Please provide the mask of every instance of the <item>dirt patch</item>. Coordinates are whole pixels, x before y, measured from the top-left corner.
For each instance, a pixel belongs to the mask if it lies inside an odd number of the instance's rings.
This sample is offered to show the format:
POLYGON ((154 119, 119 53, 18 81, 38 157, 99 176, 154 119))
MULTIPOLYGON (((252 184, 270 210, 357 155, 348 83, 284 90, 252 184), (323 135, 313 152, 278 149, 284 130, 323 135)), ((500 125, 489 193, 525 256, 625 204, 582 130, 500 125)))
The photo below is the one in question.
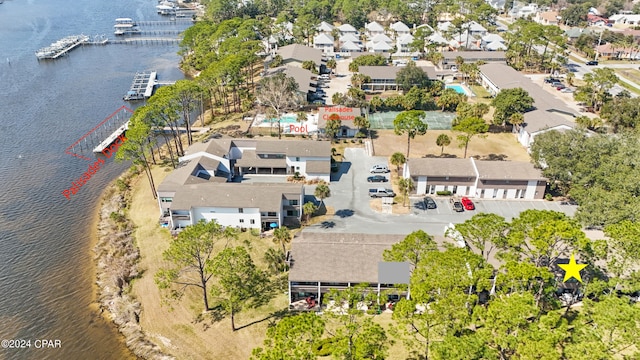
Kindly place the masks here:
MULTIPOLYGON (((522 145, 518 143, 514 134, 508 133, 500 133, 496 134, 487 134, 487 138, 474 137, 470 142, 467 153, 467 157, 472 156, 489 157, 492 153, 495 156, 501 156, 504 160, 517 161, 529 161, 530 157, 522 145)), ((456 138, 457 134, 450 130, 428 130, 426 134, 422 136, 418 136, 411 141, 410 158, 419 158, 427 156, 441 156, 441 147, 437 146, 436 141, 437 137, 441 134, 447 134, 451 139, 451 145, 444 147, 444 156, 462 158, 464 154, 464 148, 457 147, 459 143, 456 138)), ((375 156, 390 156, 396 152, 400 152, 406 155, 407 145, 407 137, 394 134, 393 130, 377 130, 377 138, 373 139, 375 152, 375 156)))

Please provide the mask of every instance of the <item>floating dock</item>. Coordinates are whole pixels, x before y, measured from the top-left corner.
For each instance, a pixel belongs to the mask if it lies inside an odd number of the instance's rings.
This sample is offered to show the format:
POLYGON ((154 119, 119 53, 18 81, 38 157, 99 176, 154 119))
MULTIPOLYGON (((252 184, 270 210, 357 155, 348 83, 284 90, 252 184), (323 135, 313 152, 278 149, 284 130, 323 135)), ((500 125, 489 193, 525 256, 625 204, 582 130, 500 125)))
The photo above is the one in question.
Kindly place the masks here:
POLYGON ((90 39, 89 36, 83 35, 73 35, 64 38, 53 43, 50 46, 39 49, 35 54, 39 60, 44 59, 55 59, 64 55, 75 48, 85 43, 88 43, 90 39))
POLYGON ((154 88, 156 84, 157 73, 154 71, 149 72, 138 72, 135 76, 131 86, 129 90, 123 99, 126 101, 142 100, 147 99, 153 94, 154 88))
POLYGON ((128 130, 129 122, 128 120, 126 123, 117 129, 108 137, 92 150, 95 153, 100 153, 110 146, 115 140, 127 130, 128 130))

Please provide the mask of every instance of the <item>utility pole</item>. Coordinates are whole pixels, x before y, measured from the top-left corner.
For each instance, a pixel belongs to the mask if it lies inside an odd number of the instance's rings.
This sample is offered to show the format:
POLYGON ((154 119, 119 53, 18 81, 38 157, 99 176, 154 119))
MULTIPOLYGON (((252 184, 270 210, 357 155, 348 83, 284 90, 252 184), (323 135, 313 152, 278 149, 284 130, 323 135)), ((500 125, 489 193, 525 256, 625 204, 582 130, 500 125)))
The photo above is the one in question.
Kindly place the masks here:
MULTIPOLYGON (((600 33, 598 43, 598 48, 600 47, 602 38, 602 35, 604 31, 603 29, 600 33)), ((597 61, 598 59, 599 52, 596 49, 595 59, 593 60, 597 61)))

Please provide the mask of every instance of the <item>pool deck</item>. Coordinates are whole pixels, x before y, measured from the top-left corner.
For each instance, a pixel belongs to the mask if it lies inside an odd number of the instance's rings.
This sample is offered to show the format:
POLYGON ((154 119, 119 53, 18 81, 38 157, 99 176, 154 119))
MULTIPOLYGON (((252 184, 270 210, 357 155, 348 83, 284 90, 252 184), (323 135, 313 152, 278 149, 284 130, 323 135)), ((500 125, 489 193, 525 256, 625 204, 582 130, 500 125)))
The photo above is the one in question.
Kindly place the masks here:
POLYGON ((448 88, 452 88, 458 92, 459 93, 461 92, 457 90, 459 88, 463 90, 465 95, 469 96, 470 97, 475 97, 475 95, 471 89, 464 84, 460 83, 453 83, 449 84, 446 84, 445 87, 448 88))

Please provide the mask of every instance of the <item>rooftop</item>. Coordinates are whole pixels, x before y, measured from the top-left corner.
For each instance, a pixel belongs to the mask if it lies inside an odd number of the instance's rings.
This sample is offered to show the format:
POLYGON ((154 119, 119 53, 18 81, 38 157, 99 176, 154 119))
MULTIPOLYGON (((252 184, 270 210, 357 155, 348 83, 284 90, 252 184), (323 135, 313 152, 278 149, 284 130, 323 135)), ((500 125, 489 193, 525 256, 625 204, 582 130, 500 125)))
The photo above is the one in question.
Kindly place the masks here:
POLYGON ((407 161, 411 176, 415 176, 452 177, 467 177, 476 178, 476 172, 470 159, 444 158, 412 158, 407 161))
MULTIPOLYGON (((398 72, 404 67, 390 66, 359 66, 359 73, 366 75, 374 79, 382 79, 395 80, 398 72)), ((435 79, 436 75, 435 68, 431 66, 424 66, 420 68, 425 72, 430 79, 435 79)))
POLYGON ((478 60, 491 61, 499 61, 506 62, 506 53, 503 51, 444 51, 442 53, 445 60, 455 60, 460 55, 465 61, 474 62, 478 60))
POLYGON ((330 234, 310 232, 303 232, 300 237, 293 238, 291 254, 293 262, 289 274, 289 281, 355 282, 378 283, 378 263, 383 261, 382 255, 383 251, 390 248, 394 244, 404 239, 406 235, 354 234, 334 233, 330 234))
POLYGON ((480 179, 505 180, 547 180, 542 175, 540 170, 535 168, 530 162, 510 161, 485 161, 475 160, 474 162, 478 170, 479 176, 480 179))
POLYGON ((322 50, 309 47, 304 45, 296 44, 293 44, 281 47, 276 51, 284 60, 291 59, 297 60, 301 62, 310 60, 319 66, 322 60, 322 50))

